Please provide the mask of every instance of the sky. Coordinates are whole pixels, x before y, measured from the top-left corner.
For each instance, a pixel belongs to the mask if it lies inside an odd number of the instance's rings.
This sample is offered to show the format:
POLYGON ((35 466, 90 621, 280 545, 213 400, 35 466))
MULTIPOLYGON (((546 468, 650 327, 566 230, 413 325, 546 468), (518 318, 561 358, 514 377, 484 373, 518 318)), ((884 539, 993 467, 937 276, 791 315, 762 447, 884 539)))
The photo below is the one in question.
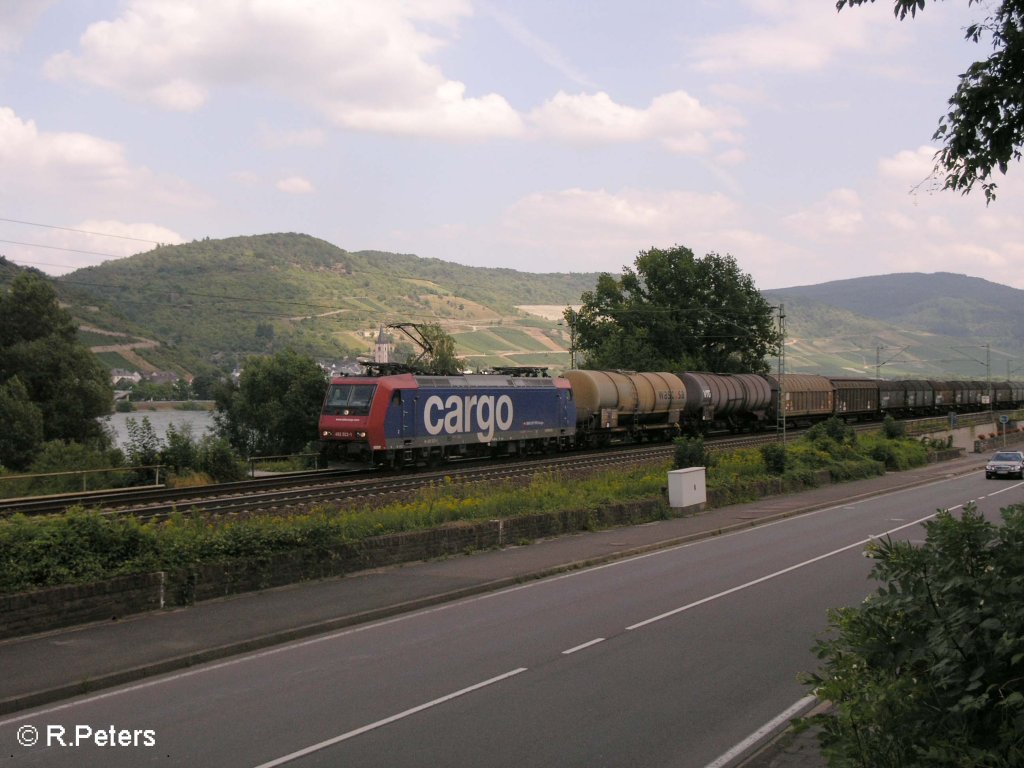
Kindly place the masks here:
POLYGON ((55 275, 166 244, 275 232, 309 233, 349 251, 378 250, 530 272, 618 272, 649 248, 687 247, 697 255, 729 253, 762 290, 898 272, 956 272, 1024 289, 1024 168, 1012 165, 989 206, 980 188, 967 196, 944 190, 932 172, 937 144, 931 138, 962 73, 974 61, 987 58, 991 44, 965 41, 963 31, 987 6, 959 0, 929 3, 915 19, 896 20, 890 0, 838 12, 832 0, 42 0, 0 0, 0 255, 55 275))

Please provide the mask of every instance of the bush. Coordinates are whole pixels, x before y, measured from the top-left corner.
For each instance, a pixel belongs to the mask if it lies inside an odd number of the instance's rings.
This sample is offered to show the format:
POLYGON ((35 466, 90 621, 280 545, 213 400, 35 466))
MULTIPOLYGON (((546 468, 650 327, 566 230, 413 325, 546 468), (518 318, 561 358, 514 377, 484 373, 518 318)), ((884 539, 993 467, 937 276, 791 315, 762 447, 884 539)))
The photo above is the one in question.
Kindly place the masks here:
POLYGON ((778 443, 771 443, 761 447, 760 450, 765 466, 768 472, 773 475, 781 475, 785 474, 787 466, 787 454, 785 445, 778 443))
POLYGON ((683 469, 691 467, 704 466, 710 466, 710 453, 706 450, 703 438, 699 437, 691 438, 678 438, 674 440, 675 449, 674 464, 675 469, 683 469))
POLYGON ((898 421, 890 415, 885 415, 883 422, 883 433, 886 438, 891 439, 899 439, 905 437, 906 433, 906 426, 904 422, 898 421))
POLYGON ((245 475, 245 468, 227 439, 216 437, 206 436, 200 441, 196 454, 196 469, 208 475, 217 482, 229 482, 243 479, 245 475))
POLYGON ((806 439, 816 443, 829 440, 839 444, 856 443, 856 434, 853 428, 848 425, 840 418, 833 416, 826 420, 815 424, 806 432, 806 439))
POLYGON ((959 520, 946 511, 924 525, 927 537, 923 546, 887 539, 870 544, 865 554, 876 561, 871 575, 883 585, 859 607, 830 611, 831 637, 819 640, 814 649, 824 665, 807 679, 818 697, 833 703, 832 711, 805 721, 823 726, 822 745, 830 766, 978 767, 1005 768, 1024 765, 1024 559, 1019 556, 1024 539, 1024 506, 1004 509, 1002 527, 987 522, 973 505, 968 505, 959 520))

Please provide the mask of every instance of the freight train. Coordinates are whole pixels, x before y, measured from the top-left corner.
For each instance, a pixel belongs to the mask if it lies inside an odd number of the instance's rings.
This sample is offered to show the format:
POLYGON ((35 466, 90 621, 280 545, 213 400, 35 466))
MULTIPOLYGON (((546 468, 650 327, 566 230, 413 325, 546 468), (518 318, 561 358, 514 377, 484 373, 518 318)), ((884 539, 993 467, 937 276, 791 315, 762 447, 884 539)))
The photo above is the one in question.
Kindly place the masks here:
POLYGON ((797 427, 835 416, 848 421, 874 420, 890 414, 897 418, 1024 406, 1024 382, 889 380, 797 374, 778 375, 572 370, 552 379, 537 369, 503 369, 500 373, 439 376, 406 373, 336 377, 331 380, 319 420, 319 444, 328 458, 389 467, 434 465, 453 459, 538 453, 627 442, 669 440, 675 436, 725 430, 736 432, 775 428, 779 423, 797 427))

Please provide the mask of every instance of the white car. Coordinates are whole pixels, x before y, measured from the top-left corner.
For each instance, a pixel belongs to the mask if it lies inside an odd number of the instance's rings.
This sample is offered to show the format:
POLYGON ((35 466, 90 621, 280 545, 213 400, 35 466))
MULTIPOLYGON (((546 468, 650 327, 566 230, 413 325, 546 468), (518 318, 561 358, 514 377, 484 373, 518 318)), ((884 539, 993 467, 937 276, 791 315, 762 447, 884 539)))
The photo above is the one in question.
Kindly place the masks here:
POLYGON ((1000 451, 993 455, 986 465, 986 478, 1015 476, 1024 480, 1024 454, 1020 451, 1000 451))

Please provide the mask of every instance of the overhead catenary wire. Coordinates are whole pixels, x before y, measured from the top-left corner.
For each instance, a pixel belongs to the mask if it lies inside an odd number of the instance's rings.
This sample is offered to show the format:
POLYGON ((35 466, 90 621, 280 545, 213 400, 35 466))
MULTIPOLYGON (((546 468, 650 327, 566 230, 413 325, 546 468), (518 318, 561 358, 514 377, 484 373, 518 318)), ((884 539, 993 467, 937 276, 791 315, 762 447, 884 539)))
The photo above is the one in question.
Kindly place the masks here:
POLYGON ((141 242, 151 243, 159 245, 160 241, 119 234, 97 232, 88 230, 56 225, 32 222, 9 218, 0 217, 0 221, 5 222, 37 227, 51 229, 81 233, 96 236, 116 238, 141 242))

